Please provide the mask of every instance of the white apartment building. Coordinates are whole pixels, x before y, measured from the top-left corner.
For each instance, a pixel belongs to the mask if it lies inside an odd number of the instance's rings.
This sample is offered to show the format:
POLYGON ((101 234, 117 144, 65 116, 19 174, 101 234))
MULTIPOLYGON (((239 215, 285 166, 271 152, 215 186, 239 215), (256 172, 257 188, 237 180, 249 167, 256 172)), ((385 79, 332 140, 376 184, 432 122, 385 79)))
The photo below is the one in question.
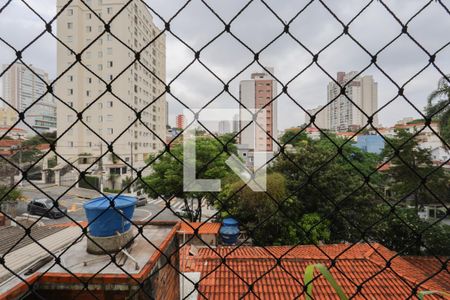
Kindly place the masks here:
MULTIPOLYGON (((155 38, 162 32, 155 25, 148 9, 141 1, 133 1, 124 8, 128 0, 87 0, 90 10, 80 0, 75 0, 58 16, 57 35, 70 49, 59 43, 57 50, 57 75, 64 74, 57 83, 57 95, 68 105, 58 104, 58 136, 62 136, 58 143, 58 153, 68 159, 87 154, 97 157, 107 151, 107 146, 96 134, 109 143, 114 142, 113 147, 114 153, 122 159, 137 168, 143 167, 149 154, 163 149, 163 144, 158 137, 165 141, 167 120, 167 105, 164 93, 165 89, 164 83, 166 75, 165 35, 155 38), (99 17, 107 23, 114 17, 110 25, 110 33, 104 32, 105 28, 99 17), (82 62, 87 68, 78 63, 70 67, 76 60, 76 53, 81 53, 82 62), (77 122, 77 112, 82 112, 82 117, 87 126, 77 122), (141 121, 135 121, 137 116, 133 110, 140 111, 145 108, 141 113, 141 121), (139 62, 135 61, 135 52, 140 52, 139 62), (111 85, 111 93, 106 89, 111 85)), ((103 159, 103 165, 110 174, 126 174, 130 172, 119 159, 109 153, 103 159)), ((68 1, 57 0, 57 8, 59 12, 68 1)))
POLYGON ((20 63, 15 63, 12 65, 3 65, 2 69, 7 70, 3 77, 3 99, 16 110, 20 112, 25 112, 25 121, 29 126, 21 122, 16 126, 25 130, 30 135, 36 134, 30 127, 40 133, 48 131, 52 131, 56 130, 56 106, 52 94, 46 94, 49 81, 49 76, 46 71, 32 65, 26 66, 20 63))
MULTIPOLYGON (((352 78, 356 76, 357 72, 353 71, 348 73, 342 72, 337 72, 337 82, 342 86, 351 81, 346 87, 346 94, 348 98, 343 95, 339 95, 342 89, 334 82, 328 83, 328 103, 332 102, 328 106, 328 119, 329 129, 336 131, 346 131, 352 128, 364 127, 367 123, 367 119, 362 112, 363 111, 370 117, 378 108, 378 97, 377 84, 371 75, 359 76, 353 79, 352 78), (353 104, 347 99, 349 98, 355 103, 353 104)), ((372 125, 378 127, 378 116, 374 115, 372 125)))
MULTIPOLYGON (((251 74, 251 79, 240 81, 240 114, 239 127, 242 131, 239 136, 241 148, 247 149, 249 153, 256 152, 265 152, 272 153, 278 150, 277 144, 273 140, 278 138, 277 117, 277 105, 276 100, 267 105, 277 94, 277 84, 270 74, 264 71, 251 74), (264 130, 257 126, 253 123, 249 125, 250 121, 247 119, 249 115, 247 109, 252 109, 257 110, 265 106, 265 115, 258 115, 257 122, 264 130), (273 137, 268 136, 267 133, 273 137)), ((273 75, 274 73, 273 68, 268 68, 273 75)), ((248 165, 252 164, 251 158, 249 158, 248 165)))
MULTIPOLYGON (((329 129, 328 118, 328 107, 323 108, 322 110, 323 106, 321 105, 314 108, 305 110, 309 113, 305 113, 305 123, 309 124, 310 120, 310 114, 311 116, 315 115, 315 122, 314 120, 315 127, 322 129, 329 129)), ((313 126, 313 124, 310 125, 313 126)))
POLYGON ((230 133, 232 129, 231 128, 231 122, 227 120, 220 120, 218 124, 218 134, 221 135, 225 134, 230 133))

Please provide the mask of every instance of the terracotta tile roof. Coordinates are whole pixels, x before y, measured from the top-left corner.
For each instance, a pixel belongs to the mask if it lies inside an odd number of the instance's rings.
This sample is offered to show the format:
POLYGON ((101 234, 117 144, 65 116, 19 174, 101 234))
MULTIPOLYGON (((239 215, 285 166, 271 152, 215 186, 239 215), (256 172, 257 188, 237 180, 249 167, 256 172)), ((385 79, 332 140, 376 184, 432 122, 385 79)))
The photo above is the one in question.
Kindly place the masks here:
MULTIPOLYGON (((180 263, 182 272, 201 272, 201 278, 199 288, 199 299, 241 299, 290 299, 297 298, 304 299, 303 290, 303 282, 304 270, 308 265, 320 263, 329 267, 332 274, 348 296, 357 294, 353 299, 401 299, 412 298, 412 290, 415 286, 420 284, 420 290, 448 290, 445 285, 440 284, 440 280, 425 280, 428 276, 415 265, 379 244, 374 243, 349 245, 344 244, 316 246, 312 245, 297 246, 293 248, 288 246, 254 247, 219 247, 213 250, 208 248, 200 248, 197 255, 193 256, 189 255, 189 246, 184 247, 180 252, 180 263), (248 283, 253 285, 253 291, 249 293, 248 283), (357 295, 358 287, 362 283, 362 287, 357 295), (225 255, 225 265, 221 260, 225 255), (331 268, 332 260, 336 263, 331 268), (281 260, 277 265, 277 258, 281 260), (388 260, 390 265, 386 266, 388 260)), ((319 276, 314 285, 313 295, 315 299, 339 299, 324 277, 319 276)), ((450 281, 449 274, 444 274, 442 280, 450 281)), ((438 296, 430 295, 426 299, 439 299, 438 296)))
POLYGON ((209 222, 205 223, 199 222, 191 222, 189 223, 181 222, 181 226, 179 230, 179 232, 189 234, 194 234, 194 229, 198 229, 198 233, 201 234, 218 234, 221 226, 221 223, 217 223, 209 222))
POLYGON ((404 259, 416 267, 421 269, 423 271, 419 274, 423 274, 426 278, 432 276, 434 280, 444 287, 446 290, 450 290, 450 262, 449 257, 434 257, 412 256, 405 256, 404 259))
POLYGON ((0 139, 0 147, 8 147, 15 146, 21 144, 22 140, 12 140, 4 139, 0 139))
POLYGON ((389 162, 384 164, 377 170, 380 171, 386 171, 390 169, 391 167, 391 163, 389 162))
POLYGON ((8 156, 12 154, 11 151, 0 151, 0 155, 3 156, 8 156))
POLYGON ((46 150, 50 149, 50 145, 48 144, 39 144, 35 146, 35 149, 43 151, 46 150))

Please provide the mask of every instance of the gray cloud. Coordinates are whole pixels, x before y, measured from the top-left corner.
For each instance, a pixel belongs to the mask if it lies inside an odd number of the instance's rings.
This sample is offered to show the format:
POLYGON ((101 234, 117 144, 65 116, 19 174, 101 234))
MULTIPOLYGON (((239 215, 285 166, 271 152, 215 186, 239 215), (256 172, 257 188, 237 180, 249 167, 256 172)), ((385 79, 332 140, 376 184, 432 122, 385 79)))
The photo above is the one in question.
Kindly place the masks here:
MULTIPOLYGON (((380 2, 376 1, 350 25, 349 31, 371 54, 376 52, 401 32, 401 27, 380 2)), ((316 0, 290 25, 290 31, 298 40, 315 53, 342 32, 342 25, 316 0)), ((198 0, 193 0, 171 23, 171 30, 197 51, 224 29, 224 25, 198 0)), ((283 30, 283 24, 259 1, 254 1, 231 25, 232 32, 254 50, 258 51, 283 30)), ((202 51, 200 59, 224 81, 228 81, 253 60, 253 55, 226 32, 202 51)), ((378 56, 378 63, 400 86, 429 62, 427 55, 405 35, 378 56)), ((285 83, 311 62, 311 55, 288 36, 284 35, 263 51, 259 58, 262 65, 275 67, 276 76, 285 83)), ((450 20, 448 13, 434 0, 421 14, 408 24, 408 32, 429 51, 433 52, 449 42, 450 20)), ((218 93, 222 87, 219 81, 197 62, 173 83, 172 91, 182 101, 192 107, 202 106, 218 93)), ((20 48, 44 29, 44 23, 18 1, 14 1, 0 16, 0 36, 20 48)), ((319 64, 333 77, 337 71, 361 70, 370 63, 370 57, 354 42, 348 36, 344 36, 319 55, 319 64)), ((289 85, 289 92, 305 109, 326 103, 326 85, 331 79, 316 66, 312 66, 289 85)), ((405 90, 406 97, 421 110, 426 103, 426 97, 436 86, 441 75, 431 65, 426 71, 408 84, 405 90)), ((24 60, 46 69, 55 77, 56 40, 46 35, 24 53, 24 60)), ((193 53, 168 32, 167 37, 167 81, 172 80, 194 57, 193 53)), ((279 128, 303 124, 304 112, 284 95, 279 98, 279 128)), ((404 99, 399 98, 381 112, 379 118, 384 125, 390 125, 405 116, 420 116, 404 99)), ((367 2, 357 0, 345 1, 324 1, 343 22, 349 22, 367 2)), ((397 95, 396 87, 376 67, 372 66, 363 74, 371 74, 379 84, 379 101, 380 107, 397 95)), ((267 2, 283 21, 288 21, 310 1, 283 1, 271 0, 267 2)), ((407 22, 427 1, 385 1, 402 22, 407 22)), ((235 0, 223 1, 212 0, 206 1, 227 23, 247 2, 235 0)), ((151 0, 146 2, 166 20, 170 19, 186 1, 151 0)), ((36 0, 27 2, 48 20, 56 13, 55 0, 36 0)), ((450 46, 437 55, 436 62, 444 73, 450 73, 450 46)), ((261 69, 256 63, 230 83, 230 92, 238 98, 238 81, 247 78, 251 72, 261 69)), ((8 63, 14 59, 14 53, 0 42, 0 63, 8 63)), ((212 107, 238 107, 229 95, 221 95, 212 107)), ((169 97, 171 122, 183 107, 173 99, 169 97)), ((154 15, 154 20, 161 28, 164 22, 154 15)))

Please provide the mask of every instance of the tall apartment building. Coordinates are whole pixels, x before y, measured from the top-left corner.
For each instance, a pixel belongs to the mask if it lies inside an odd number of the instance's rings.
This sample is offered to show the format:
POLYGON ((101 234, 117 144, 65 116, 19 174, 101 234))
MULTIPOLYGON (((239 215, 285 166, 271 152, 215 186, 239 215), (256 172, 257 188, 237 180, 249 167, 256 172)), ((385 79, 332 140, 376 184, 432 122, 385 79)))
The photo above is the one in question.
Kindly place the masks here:
MULTIPOLYGON (((277 87, 276 82, 269 73, 262 71, 263 72, 253 73, 250 80, 242 80, 240 83, 240 128, 244 130, 240 133, 240 144, 251 150, 272 152, 277 151, 275 142, 265 132, 269 134, 276 140, 278 134, 277 121, 277 107, 276 100, 267 105, 277 94, 277 87), (267 104, 265 119, 258 118, 257 122, 265 131, 261 130, 258 126, 255 127, 254 123, 243 129, 250 121, 246 120, 248 114, 246 109, 259 109, 265 106, 267 104)), ((273 69, 269 69, 270 73, 274 74, 273 69)))
POLYGON ((185 116, 182 114, 178 114, 176 117, 176 128, 181 129, 183 129, 186 124, 185 123, 185 116))
POLYGON ((232 129, 231 126, 231 121, 225 120, 220 120, 218 124, 218 134, 221 135, 225 134, 230 133, 232 129))
MULTIPOLYGON (((28 126, 39 132, 54 131, 56 128, 56 105, 52 95, 48 94, 44 95, 47 91, 47 86, 49 82, 49 76, 46 71, 32 65, 26 66, 20 63, 14 63, 6 72, 3 77, 3 98, 7 103, 20 112, 25 112, 25 121, 28 125, 21 123, 16 126, 23 129, 33 136, 35 133, 28 126)), ((3 70, 7 69, 9 65, 2 65, 3 70)))
MULTIPOLYGON (((310 120, 310 114, 311 116, 315 115, 315 122, 314 120, 315 127, 322 129, 329 129, 328 118, 328 107, 323 108, 322 110, 323 106, 321 105, 315 108, 311 109, 307 109, 307 113, 305 113, 305 123, 309 124, 310 120)), ((313 124, 310 125, 313 126, 313 124)))
POLYGON ((240 124, 239 125, 240 121, 239 121, 240 119, 239 114, 235 114, 233 117, 232 128, 232 132, 235 133, 239 132, 240 124))
MULTIPOLYGON (((342 86, 346 84, 346 95, 356 104, 354 105, 343 95, 339 95, 342 89, 334 82, 329 82, 328 87, 328 118, 329 129, 336 131, 346 131, 350 128, 364 127, 367 123, 367 119, 361 110, 370 116, 378 109, 378 99, 377 84, 371 75, 359 76, 353 79, 352 78, 356 76, 357 72, 353 71, 348 73, 342 72, 337 72, 337 82, 342 86)), ((378 117, 375 115, 372 123, 375 127, 378 126, 378 117)))
MULTIPOLYGON (((58 105, 58 133, 61 137, 58 143, 58 153, 67 158, 74 157, 87 153, 96 156, 107 151, 106 145, 96 134, 100 136, 109 143, 114 141, 114 153, 126 162, 133 162, 135 167, 140 168, 150 153, 160 151, 163 147, 157 136, 165 141, 167 120, 167 106, 164 94, 165 88, 164 83, 166 74, 165 55, 165 35, 155 39, 161 32, 155 25, 148 9, 141 1, 132 1, 125 7, 127 0, 92 0, 86 1, 90 9, 79 0, 75 0, 68 5, 58 17, 58 36, 70 49, 59 43, 57 50, 57 73, 63 75, 57 85, 57 94, 67 105, 58 105), (83 63, 87 68, 78 63, 69 69, 75 60, 78 53, 82 53, 81 58, 83 63), (107 23, 114 17, 110 25, 110 33, 104 32, 105 27, 99 17, 107 23), (71 128, 72 124, 77 121, 77 112, 81 112, 85 126, 79 122, 71 128), (141 111, 141 121, 136 121, 136 111, 141 111), (106 89, 110 83, 111 93, 106 89), (140 62, 133 62, 138 57, 140 62)), ((116 168, 117 164, 124 164, 111 153, 103 158, 104 167, 108 168, 109 163, 114 170, 110 174, 127 173, 126 167, 116 168)), ((68 2, 64 0, 57 0, 57 8, 59 12, 68 2)))

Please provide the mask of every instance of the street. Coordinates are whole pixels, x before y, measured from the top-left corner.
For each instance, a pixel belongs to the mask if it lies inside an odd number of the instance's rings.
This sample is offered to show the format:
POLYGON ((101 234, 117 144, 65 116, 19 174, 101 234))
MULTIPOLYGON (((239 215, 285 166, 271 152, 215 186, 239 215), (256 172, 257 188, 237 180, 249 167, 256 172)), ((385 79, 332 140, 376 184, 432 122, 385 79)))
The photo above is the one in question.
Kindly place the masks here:
MULTIPOLYGON (((57 224, 71 222, 70 218, 77 222, 86 221, 85 213, 83 208, 83 204, 93 198, 100 197, 100 193, 94 190, 79 188, 72 188, 61 186, 36 184, 42 192, 37 189, 28 183, 21 188, 24 199, 18 202, 16 210, 18 217, 38 219, 40 216, 30 216, 27 212, 27 205, 32 199, 43 198, 50 198, 58 201, 60 205, 67 207, 69 217, 65 217, 57 219, 50 219, 46 217, 41 218, 42 223, 47 224, 57 224)), ((164 200, 160 198, 158 199, 149 199, 146 205, 135 208, 133 220, 137 221, 156 220, 179 220, 179 217, 170 210, 166 208, 166 204, 164 200)), ((173 211, 181 210, 184 206, 182 199, 172 199, 171 206, 173 211)), ((216 211, 207 209, 206 201, 202 201, 202 205, 203 213, 206 218, 214 214, 216 211)))

